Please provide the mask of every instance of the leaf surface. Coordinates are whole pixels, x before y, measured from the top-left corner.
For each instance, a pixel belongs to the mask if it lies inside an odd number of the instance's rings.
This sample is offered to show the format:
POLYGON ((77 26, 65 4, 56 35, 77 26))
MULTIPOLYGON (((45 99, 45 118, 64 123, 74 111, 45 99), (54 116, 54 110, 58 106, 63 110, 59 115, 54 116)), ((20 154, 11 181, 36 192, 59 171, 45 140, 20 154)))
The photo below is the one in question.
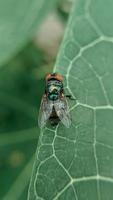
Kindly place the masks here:
POLYGON ((29 190, 28 200, 108 200, 113 200, 113 118, 113 91, 112 87, 113 83, 113 11, 112 13, 113 4, 113 0, 104 1, 106 0, 76 0, 73 5, 73 7, 63 42, 61 46, 54 71, 61 73, 65 76, 65 87, 68 92, 78 100, 75 102, 70 102, 70 110, 72 117, 72 126, 68 129, 60 123, 55 130, 50 127, 46 127, 41 133, 40 137, 40 141, 38 145, 34 167, 29 190))

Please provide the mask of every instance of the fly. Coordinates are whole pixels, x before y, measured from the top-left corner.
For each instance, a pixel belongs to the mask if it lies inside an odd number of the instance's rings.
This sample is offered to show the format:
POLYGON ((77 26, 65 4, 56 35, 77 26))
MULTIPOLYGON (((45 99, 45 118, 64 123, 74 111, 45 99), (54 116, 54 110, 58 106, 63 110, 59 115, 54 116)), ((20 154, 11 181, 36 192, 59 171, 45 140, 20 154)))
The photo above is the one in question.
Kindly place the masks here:
POLYGON ((40 128, 42 128, 46 125, 47 121, 50 121, 51 125, 55 126, 56 125, 61 121, 65 126, 69 128, 71 124, 71 120, 69 112, 69 109, 66 97, 70 99, 74 99, 70 96, 72 95, 66 95, 64 94, 63 81, 63 76, 59 74, 55 73, 50 73, 52 74, 48 74, 45 79, 46 84, 45 87, 45 92, 42 98, 39 114, 38 121, 38 125, 39 123, 40 128))

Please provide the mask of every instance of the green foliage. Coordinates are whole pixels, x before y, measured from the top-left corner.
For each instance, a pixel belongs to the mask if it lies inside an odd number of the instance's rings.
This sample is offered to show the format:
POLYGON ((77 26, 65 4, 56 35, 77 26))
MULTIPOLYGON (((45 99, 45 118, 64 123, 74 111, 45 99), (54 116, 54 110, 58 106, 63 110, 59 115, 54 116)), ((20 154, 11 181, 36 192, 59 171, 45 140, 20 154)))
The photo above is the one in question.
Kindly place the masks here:
POLYGON ((8 200, 27 199, 27 194, 29 182, 33 161, 35 150, 39 135, 39 130, 37 126, 37 115, 44 86, 43 76, 52 70, 51 63, 48 64, 45 53, 38 48, 32 43, 30 41, 33 37, 37 31, 43 20, 47 15, 53 7, 55 7, 57 0, 48 0, 50 1, 42 0, 39 1, 35 0, 32 1, 24 0, 17 1, 13 0, 6 0, 8 1, 1 0, 0 3, 0 199, 8 200))
POLYGON ((112 10, 113 6, 113 1, 97 0, 99 1, 91 0, 76 0, 74 4, 66 32, 56 64, 54 71, 56 71, 62 74, 66 77, 65 87, 67 88, 67 91, 77 98, 77 101, 70 103, 70 110, 72 117, 72 124, 69 130, 60 123, 55 130, 50 127, 46 127, 41 133, 36 154, 34 167, 31 179, 28 197, 28 200, 113 200, 113 125, 112 121, 113 117, 113 92, 112 88, 113 82, 113 28, 113 14, 112 10))
POLYGON ((6 62, 22 48, 30 39, 34 34, 39 26, 42 20, 50 10, 55 4, 58 0, 49 0, 47 4, 47 0, 31 0, 33 1, 25 0, 21 0, 17 1, 13 0, 6 0, 8 1, 1 0, 0 3, 0 53, 0 65, 1 65, 6 62))
POLYGON ((47 64, 43 53, 31 44, 30 44, 12 60, 10 61, 8 65, 2 67, 0 77, 1 75, 0 82, 0 189, 0 198, 5 197, 3 198, 7 200, 18 199, 22 195, 25 197, 22 197, 23 200, 27 198, 27 193, 29 180, 33 163, 33 159, 30 158, 34 155, 39 134, 39 130, 37 126, 37 110, 38 110, 42 93, 40 90, 40 86, 43 87, 43 80, 39 78, 37 79, 36 75, 44 63, 47 64), (32 53, 32 57, 28 56, 32 53), (17 189, 20 188, 20 190, 17 189))

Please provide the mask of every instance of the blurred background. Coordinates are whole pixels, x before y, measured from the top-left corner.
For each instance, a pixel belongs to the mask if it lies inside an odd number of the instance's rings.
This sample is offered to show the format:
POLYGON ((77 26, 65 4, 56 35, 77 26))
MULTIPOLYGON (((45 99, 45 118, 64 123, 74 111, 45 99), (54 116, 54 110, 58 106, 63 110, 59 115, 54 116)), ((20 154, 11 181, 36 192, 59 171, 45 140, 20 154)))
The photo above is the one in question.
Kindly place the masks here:
POLYGON ((33 37, 28 41, 17 51, 11 55, 9 59, 1 65, 0 70, 0 199, 10 199, 12 200, 19 199, 23 200, 27 198, 27 192, 33 164, 33 160, 37 145, 39 135, 40 131, 37 124, 38 112, 42 95, 44 91, 44 78, 47 73, 52 72, 54 65, 59 46, 62 40, 68 16, 71 6, 71 1, 66 0, 62 0, 55 5, 54 10, 50 11, 42 21, 38 29, 35 33, 33 37))

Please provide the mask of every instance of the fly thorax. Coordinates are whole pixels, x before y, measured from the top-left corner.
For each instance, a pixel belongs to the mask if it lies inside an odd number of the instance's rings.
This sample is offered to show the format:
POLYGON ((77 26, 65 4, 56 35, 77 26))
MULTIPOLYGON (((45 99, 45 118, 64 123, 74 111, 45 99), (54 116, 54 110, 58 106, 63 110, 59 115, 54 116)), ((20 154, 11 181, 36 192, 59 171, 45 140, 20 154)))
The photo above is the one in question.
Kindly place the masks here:
POLYGON ((54 101, 58 99, 60 95, 62 88, 62 83, 58 81, 54 80, 52 80, 48 82, 47 88, 48 96, 49 100, 53 100, 54 101))

